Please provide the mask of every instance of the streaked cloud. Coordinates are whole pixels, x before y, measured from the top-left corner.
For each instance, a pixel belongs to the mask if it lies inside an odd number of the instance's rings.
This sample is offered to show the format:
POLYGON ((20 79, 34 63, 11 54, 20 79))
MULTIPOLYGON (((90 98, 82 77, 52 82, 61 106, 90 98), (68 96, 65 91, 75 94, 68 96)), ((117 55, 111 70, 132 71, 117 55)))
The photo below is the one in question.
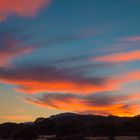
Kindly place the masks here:
POLYGON ((133 70, 135 71, 131 71, 123 73, 116 75, 115 75, 111 77, 110 78, 111 81, 109 82, 113 81, 112 82, 117 84, 120 88, 120 90, 123 86, 124 85, 128 83, 131 83, 140 81, 140 70, 133 70))
POLYGON ((0 82, 6 84, 16 85, 17 86, 16 91, 21 92, 33 94, 33 93, 52 92, 61 92, 66 93, 73 92, 79 94, 87 94, 97 92, 105 91, 116 90, 116 85, 106 82, 106 78, 97 76, 87 77, 81 73, 73 69, 64 68, 60 68, 53 66, 33 66, 27 67, 29 66, 21 67, 20 67, 16 66, 18 67, 6 68, 1 68, 0 71, 0 82))
POLYGON ((83 95, 78 96, 74 94, 44 94, 41 98, 37 98, 31 99, 32 98, 27 98, 24 100, 28 103, 42 107, 61 110, 66 111, 70 111, 82 113, 103 114, 101 115, 110 115, 110 114, 122 116, 132 116, 136 113, 138 113, 140 105, 130 105, 132 104, 125 105, 127 104, 122 101, 129 100, 131 96, 112 95, 111 96, 105 95, 101 94, 103 95, 93 94, 95 95, 81 96, 83 95))
MULTIPOLYGON (((17 92, 21 92, 29 94, 36 94, 45 92, 60 93, 73 93, 81 95, 82 94, 88 94, 100 92, 104 92, 115 91, 123 89, 123 88, 125 84, 140 81, 140 72, 139 70, 135 71, 131 71, 129 72, 111 76, 102 77, 98 76, 94 76, 90 77, 85 76, 85 71, 81 70, 82 71, 72 68, 59 68, 55 66, 46 66, 44 65, 30 66, 26 65, 28 66, 19 66, 0 68, 0 82, 4 84, 13 85, 14 85, 17 92)), ((85 67, 84 70, 86 70, 85 67)))
POLYGON ((13 62, 13 60, 17 59, 18 58, 28 54, 32 52, 33 51, 33 47, 31 46, 25 46, 25 45, 23 46, 21 42, 13 38, 4 38, 6 39, 1 39, 0 44, 1 42, 0 51, 0 67, 5 67, 13 62))
POLYGON ((40 9, 46 6, 50 3, 50 0, 9 0, 11 1, 7 0, 0 0, 0 21, 4 21, 5 20, 10 16, 13 15, 11 16, 15 15, 25 17, 30 17, 34 16, 38 13, 40 9))
POLYGON ((135 82, 140 81, 140 70, 133 70, 135 71, 131 71, 121 75, 120 73, 120 77, 121 77, 123 78, 119 78, 123 80, 120 80, 125 83, 128 82, 135 82))
POLYGON ((122 41, 129 42, 140 42, 140 36, 129 36, 131 37, 126 37, 121 39, 122 41))
POLYGON ((112 63, 116 62, 114 63, 125 62, 129 62, 133 61, 140 60, 140 50, 132 50, 134 51, 122 52, 110 54, 103 56, 101 56, 91 59, 92 61, 101 62, 107 62, 112 63))

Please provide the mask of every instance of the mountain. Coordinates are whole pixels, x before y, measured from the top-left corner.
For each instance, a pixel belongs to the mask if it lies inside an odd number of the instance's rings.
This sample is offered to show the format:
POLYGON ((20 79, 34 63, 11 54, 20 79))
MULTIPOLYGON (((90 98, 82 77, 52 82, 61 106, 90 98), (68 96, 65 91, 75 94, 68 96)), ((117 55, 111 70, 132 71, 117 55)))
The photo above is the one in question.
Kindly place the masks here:
POLYGON ((131 117, 127 117, 107 116, 91 115, 87 115, 71 113, 63 113, 61 114, 55 115, 48 117, 50 118, 45 118, 41 117, 36 119, 34 122, 20 123, 21 124, 13 123, 6 123, 0 124, 0 138, 9 138, 26 135, 27 136, 32 136, 36 137, 40 135, 57 135, 61 136, 74 135, 81 134, 85 136, 93 136, 114 135, 140 135, 140 116, 131 117))
POLYGON ((109 116, 93 115, 89 114, 89 115, 78 114, 74 113, 62 113, 60 114, 54 115, 49 117, 49 118, 47 119, 52 120, 56 122, 76 122, 87 123, 91 124, 92 123, 96 124, 105 123, 111 123, 115 122, 113 123, 118 122, 116 123, 132 119, 131 117, 120 117, 111 115, 109 116))

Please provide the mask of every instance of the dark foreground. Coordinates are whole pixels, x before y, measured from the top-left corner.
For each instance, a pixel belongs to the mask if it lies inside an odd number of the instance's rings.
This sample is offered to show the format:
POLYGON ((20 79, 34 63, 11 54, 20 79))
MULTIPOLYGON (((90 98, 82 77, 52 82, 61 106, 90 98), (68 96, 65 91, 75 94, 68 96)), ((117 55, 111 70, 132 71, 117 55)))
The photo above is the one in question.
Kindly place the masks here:
POLYGON ((56 115, 48 118, 39 118, 37 119, 33 122, 19 123, 21 124, 13 123, 6 123, 0 124, 0 140, 7 140, 5 139, 14 140, 37 140, 35 139, 42 140, 94 140, 140 140, 140 116, 132 117, 124 117, 110 116, 104 117, 106 116, 88 115, 82 115, 70 113, 65 113, 63 114, 56 115), (126 137, 121 137, 124 136, 126 137))

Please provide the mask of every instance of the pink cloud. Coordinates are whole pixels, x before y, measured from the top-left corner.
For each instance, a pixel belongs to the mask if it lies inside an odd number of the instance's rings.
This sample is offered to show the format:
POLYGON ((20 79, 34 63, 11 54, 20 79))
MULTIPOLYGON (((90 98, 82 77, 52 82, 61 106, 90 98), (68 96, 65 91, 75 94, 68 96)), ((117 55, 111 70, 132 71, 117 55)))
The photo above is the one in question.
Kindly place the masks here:
POLYGON ((8 17, 12 15, 23 16, 29 17, 34 16, 38 13, 40 9, 46 6, 50 3, 50 0, 0 0, 0 21, 6 20, 8 17))
MULTIPOLYGON (((115 77, 118 78, 118 82, 123 83, 121 84, 126 83, 135 82, 140 81, 140 70, 134 70, 136 71, 132 71, 124 74, 121 74, 118 76, 115 77)), ((117 82, 117 81, 116 80, 116 82, 117 82)))
POLYGON ((122 41, 131 42, 140 42, 140 36, 131 36, 129 37, 128 37, 121 39, 122 41))
POLYGON ((132 51, 126 52, 122 52, 110 54, 104 56, 100 56, 95 58, 90 59, 93 61, 102 62, 107 62, 111 63, 118 62, 129 62, 133 61, 140 60, 140 50, 134 50, 132 51))
POLYGON ((136 70, 134 71, 128 71, 130 72, 123 73, 116 75, 112 76, 108 79, 108 83, 111 83, 115 85, 113 86, 117 85, 118 89, 119 90, 123 89, 124 85, 127 84, 135 82, 139 82, 140 80, 140 70, 136 70))
POLYGON ((17 58, 18 58, 24 55, 31 53, 33 50, 32 46, 22 46, 21 48, 22 43, 14 39, 7 39, 2 42, 2 47, 0 47, 0 66, 3 67, 7 66, 7 65, 11 64, 11 62, 17 58))

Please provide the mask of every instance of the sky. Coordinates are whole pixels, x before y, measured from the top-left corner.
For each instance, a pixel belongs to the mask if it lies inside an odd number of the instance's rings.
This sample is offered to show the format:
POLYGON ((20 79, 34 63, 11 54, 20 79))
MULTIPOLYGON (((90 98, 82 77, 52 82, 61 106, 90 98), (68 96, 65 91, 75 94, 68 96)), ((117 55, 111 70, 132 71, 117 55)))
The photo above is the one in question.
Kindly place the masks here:
POLYGON ((0 123, 7 122, 22 122, 33 121, 39 117, 48 117, 59 113, 70 112, 85 114, 107 115, 128 116, 134 116, 140 114, 140 41, 140 17, 140 1, 138 0, 52 0, 0 0, 0 123))

